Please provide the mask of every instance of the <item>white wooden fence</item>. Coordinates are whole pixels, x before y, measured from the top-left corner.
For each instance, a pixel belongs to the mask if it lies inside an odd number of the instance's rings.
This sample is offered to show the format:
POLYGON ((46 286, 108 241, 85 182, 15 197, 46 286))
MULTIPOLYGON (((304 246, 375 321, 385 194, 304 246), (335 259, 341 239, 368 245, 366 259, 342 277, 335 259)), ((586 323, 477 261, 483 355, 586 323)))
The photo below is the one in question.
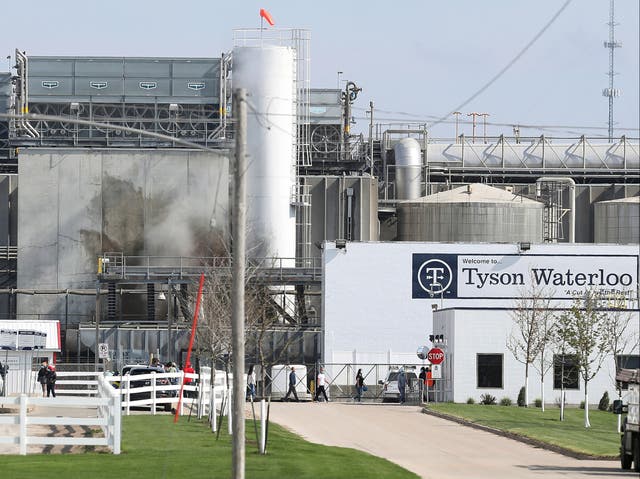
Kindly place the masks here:
POLYGON ((229 398, 232 376, 228 384, 226 373, 216 370, 215 383, 211 388, 210 368, 203 367, 200 374, 186 374, 182 371, 175 373, 152 373, 144 375, 105 376, 100 372, 57 372, 56 397, 36 397, 25 395, 0 398, 1 404, 18 408, 19 413, 0 415, 0 434, 9 429, 3 425, 14 426, 13 431, 6 436, 0 435, 0 444, 18 444, 20 454, 26 454, 28 445, 108 446, 116 455, 120 453, 122 413, 129 415, 132 408, 149 408, 151 414, 156 414, 158 406, 170 410, 177 409, 181 385, 185 378, 192 381, 183 385, 183 398, 180 402, 179 415, 192 414, 200 418, 209 415, 214 429, 216 414, 228 415, 230 408, 229 398), (104 437, 55 437, 28 435, 27 425, 64 426, 96 426, 101 427, 104 437), (63 408, 66 415, 36 416, 29 411, 32 406, 44 407, 47 412, 52 408, 63 408), (95 417, 80 417, 68 414, 75 409, 80 416, 95 408, 95 417))
MULTIPOLYGON (((18 444, 20 455, 26 455, 28 445, 35 445, 106 446, 110 448, 114 454, 120 454, 121 434, 121 401, 120 394, 100 374, 95 377, 96 384, 95 397, 58 397, 54 398, 32 397, 25 395, 1 398, 0 402, 6 406, 13 406, 18 408, 18 414, 8 414, 0 416, 0 433, 8 435, 0 435, 0 444, 18 444), (28 435, 28 429, 29 425, 60 426, 98 426, 102 431, 103 437, 54 437, 39 435, 28 435), (38 406, 48 413, 52 409, 62 409, 66 415, 61 415, 40 416, 30 413, 30 406, 38 406), (96 410, 95 417, 86 417, 87 411, 96 410)), ((31 428, 32 434, 35 428, 31 428)), ((33 411, 39 410, 35 407, 33 411)))
POLYGON ((210 379, 211 369, 207 367, 201 367, 201 374, 179 372, 173 373, 151 373, 143 375, 103 376, 103 373, 87 372, 57 372, 56 395, 61 396, 73 395, 94 396, 98 393, 98 378, 101 377, 113 386, 113 390, 121 395, 121 405, 126 415, 130 415, 132 408, 149 408, 151 414, 157 414, 157 408, 176 409, 178 405, 179 394, 182 382, 186 379, 192 381, 185 384, 183 388, 183 396, 180 406, 180 415, 191 413, 200 417, 208 415, 211 408, 219 409, 232 384, 232 375, 229 375, 229 385, 225 371, 216 370, 215 383, 212 389, 210 379))

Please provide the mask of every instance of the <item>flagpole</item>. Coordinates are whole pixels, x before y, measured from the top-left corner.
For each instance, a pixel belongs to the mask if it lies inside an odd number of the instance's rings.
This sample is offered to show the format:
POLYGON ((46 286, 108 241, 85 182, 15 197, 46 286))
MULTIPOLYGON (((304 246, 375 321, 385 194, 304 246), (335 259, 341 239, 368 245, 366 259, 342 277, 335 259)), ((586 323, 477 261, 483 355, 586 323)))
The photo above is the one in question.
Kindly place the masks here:
POLYGON ((261 15, 260 37, 260 47, 264 46, 263 45, 263 28, 264 18, 261 15))

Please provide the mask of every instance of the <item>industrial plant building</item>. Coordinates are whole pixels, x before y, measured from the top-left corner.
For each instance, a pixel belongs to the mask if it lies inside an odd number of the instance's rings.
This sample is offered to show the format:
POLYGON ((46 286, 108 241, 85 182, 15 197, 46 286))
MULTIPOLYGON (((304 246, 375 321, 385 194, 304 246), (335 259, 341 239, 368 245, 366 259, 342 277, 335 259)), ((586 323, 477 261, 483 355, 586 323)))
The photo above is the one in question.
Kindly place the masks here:
MULTIPOLYGON (((235 132, 232 92, 236 87, 248 90, 248 256, 256 278, 268 287, 271 314, 278 316, 259 341, 272 364, 363 363, 411 363, 416 349, 438 328, 449 338, 450 383, 447 397, 459 402, 479 389, 463 370, 482 354, 504 354, 504 380, 499 389, 513 396, 521 381, 504 348, 510 309, 532 267, 588 270, 583 274, 625 275, 619 289, 637 326, 640 228, 640 147, 637 138, 594 139, 508 136, 431 138, 426 125, 370 123, 368 136, 351 131, 351 109, 359 100, 358 79, 346 82, 344 89, 310 87, 310 38, 307 30, 269 32, 237 30, 232 50, 218 58, 37 57, 16 50, 14 71, 0 74, 0 113, 31 113, 31 117, 0 118, 0 317, 9 320, 53 320, 61 324, 60 356, 67 362, 95 362, 99 343, 109 344, 110 359, 119 364, 147 358, 151 354, 181 362, 193 313, 188 301, 199 273, 228 269, 234 234, 231 230, 235 132), (485 269, 476 289, 469 271, 457 270, 458 282, 420 287, 420 267, 430 254, 444 261, 495 260, 494 269, 485 269), (506 267, 513 284, 496 285, 506 267)), ((558 309, 586 290, 586 283, 579 288, 556 288, 558 309)), ((257 362, 258 345, 246 347, 250 362, 257 362)), ((592 289, 613 289, 593 279, 592 289)), ((596 390, 606 388, 606 378, 596 382, 596 390)))

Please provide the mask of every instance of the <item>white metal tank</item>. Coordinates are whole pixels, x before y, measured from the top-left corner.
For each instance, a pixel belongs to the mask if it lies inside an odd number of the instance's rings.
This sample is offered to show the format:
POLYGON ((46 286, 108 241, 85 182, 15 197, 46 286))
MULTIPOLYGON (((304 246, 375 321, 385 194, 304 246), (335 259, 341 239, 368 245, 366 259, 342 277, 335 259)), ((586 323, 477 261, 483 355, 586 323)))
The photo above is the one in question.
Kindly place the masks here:
POLYGON ((399 202, 397 206, 398 220, 398 240, 403 241, 470 242, 500 242, 515 243, 520 242, 543 243, 543 204, 507 191, 482 184, 471 184, 413 200, 399 202))
POLYGON ((292 48, 272 45, 234 47, 232 76, 233 88, 245 88, 248 94, 247 129, 248 176, 247 181, 247 249, 250 257, 259 258, 270 257, 295 258, 295 212, 291 202, 295 178, 295 143, 296 139, 294 65, 295 54, 292 48))
POLYGON ((614 200, 597 202, 594 206, 594 239, 595 243, 636 244, 640 243, 640 196, 614 200))
POLYGON ((403 138, 394 145, 395 161, 396 195, 398 200, 407 200, 419 198, 421 194, 421 150, 419 142, 413 138, 403 138))

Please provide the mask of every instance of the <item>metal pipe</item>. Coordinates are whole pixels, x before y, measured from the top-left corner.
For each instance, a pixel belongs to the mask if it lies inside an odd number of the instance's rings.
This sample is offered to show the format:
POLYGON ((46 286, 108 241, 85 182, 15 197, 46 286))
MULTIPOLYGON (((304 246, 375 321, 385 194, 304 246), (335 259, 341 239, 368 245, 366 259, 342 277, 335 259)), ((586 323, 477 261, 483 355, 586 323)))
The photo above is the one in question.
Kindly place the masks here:
POLYGON ((553 176, 544 176, 536 179, 536 197, 540 196, 541 190, 541 184, 545 182, 551 182, 564 183, 569 185, 570 200, 569 231, 569 243, 575 243, 575 182, 571 177, 553 176))

